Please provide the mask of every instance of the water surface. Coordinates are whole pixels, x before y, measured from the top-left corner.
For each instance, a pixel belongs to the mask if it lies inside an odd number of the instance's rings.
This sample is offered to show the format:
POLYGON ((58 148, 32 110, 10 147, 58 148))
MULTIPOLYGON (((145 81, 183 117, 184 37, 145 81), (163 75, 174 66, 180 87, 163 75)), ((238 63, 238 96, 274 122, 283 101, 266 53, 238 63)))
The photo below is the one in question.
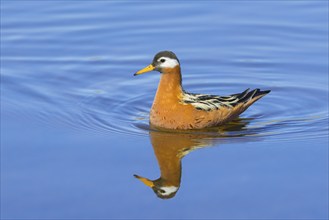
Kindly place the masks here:
POLYGON ((264 218, 328 218, 328 1, 323 1, 160 1, 156 3, 148 1, 16 1, 1 1, 1 218, 264 218), (156 53, 162 50, 172 50, 179 56, 183 73, 183 86, 188 92, 225 95, 241 92, 247 88, 269 89, 273 91, 249 108, 240 118, 224 126, 208 130, 178 133, 155 131, 149 127, 148 118, 160 74, 154 72, 133 78, 133 73, 150 63, 156 53), (160 200, 153 191, 134 178, 134 173, 154 181, 165 173, 176 174, 166 178, 178 184, 179 189, 172 199, 160 200), (178 164, 169 169, 166 164, 178 164))

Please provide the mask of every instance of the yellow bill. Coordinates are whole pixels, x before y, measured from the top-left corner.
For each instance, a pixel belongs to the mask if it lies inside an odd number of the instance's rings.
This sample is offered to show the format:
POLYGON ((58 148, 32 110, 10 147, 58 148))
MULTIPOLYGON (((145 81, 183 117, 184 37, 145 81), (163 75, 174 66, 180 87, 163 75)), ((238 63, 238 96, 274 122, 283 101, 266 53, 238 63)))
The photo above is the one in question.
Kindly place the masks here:
POLYGON ((148 72, 152 71, 156 68, 151 64, 146 67, 140 70, 134 74, 134 76, 142 74, 148 72))
POLYGON ((142 182, 147 186, 152 188, 153 186, 154 188, 154 183, 150 180, 146 178, 136 175, 133 176, 138 179, 142 182))

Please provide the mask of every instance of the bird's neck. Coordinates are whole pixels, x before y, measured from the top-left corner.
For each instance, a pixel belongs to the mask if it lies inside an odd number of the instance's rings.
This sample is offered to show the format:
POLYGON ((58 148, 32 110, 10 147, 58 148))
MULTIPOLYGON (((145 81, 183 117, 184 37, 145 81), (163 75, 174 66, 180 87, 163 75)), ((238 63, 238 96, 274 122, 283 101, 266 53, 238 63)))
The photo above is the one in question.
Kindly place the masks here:
POLYGON ((181 158, 178 152, 180 148, 180 143, 178 143, 178 147, 175 143, 175 140, 172 135, 164 134, 160 132, 152 132, 150 138, 151 136, 151 141, 159 166, 161 174, 160 178, 166 186, 174 186, 179 187, 181 179, 181 171, 182 173, 181 164, 181 158))
POLYGON ((170 99, 174 99, 179 98, 183 91, 182 86, 182 79, 181 75, 180 66, 178 65, 173 68, 166 68, 162 70, 161 78, 159 83, 158 88, 156 95, 156 99, 155 100, 161 99, 163 100, 167 98, 170 99))

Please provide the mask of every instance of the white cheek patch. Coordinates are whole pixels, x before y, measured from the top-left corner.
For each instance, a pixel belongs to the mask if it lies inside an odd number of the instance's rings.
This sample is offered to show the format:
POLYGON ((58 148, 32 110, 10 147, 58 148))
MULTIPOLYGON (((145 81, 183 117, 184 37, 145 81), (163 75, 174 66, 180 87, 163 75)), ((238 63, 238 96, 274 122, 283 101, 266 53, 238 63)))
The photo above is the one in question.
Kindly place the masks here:
POLYGON ((166 192, 164 193, 160 193, 164 196, 167 196, 177 191, 178 189, 179 188, 174 186, 170 186, 168 187, 161 187, 160 189, 164 190, 166 192))
POLYGON ((172 59, 167 57, 162 57, 157 60, 160 64, 159 67, 164 68, 173 68, 178 65, 179 65, 178 61, 176 59, 172 59), (163 59, 166 61, 162 63, 160 60, 161 60, 163 59))

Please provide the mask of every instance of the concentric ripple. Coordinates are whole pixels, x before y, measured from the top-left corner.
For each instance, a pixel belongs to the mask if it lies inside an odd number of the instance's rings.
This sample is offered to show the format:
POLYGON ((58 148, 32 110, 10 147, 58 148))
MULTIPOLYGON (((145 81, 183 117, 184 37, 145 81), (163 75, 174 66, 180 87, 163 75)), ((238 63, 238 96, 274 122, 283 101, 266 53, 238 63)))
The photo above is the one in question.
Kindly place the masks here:
MULTIPOLYGON (((5 90, 17 91, 17 82, 30 82, 28 85, 24 84, 20 85, 29 101, 28 106, 26 102, 18 101, 8 96, 3 100, 7 107, 4 112, 14 117, 29 118, 33 117, 50 126, 65 125, 78 130, 85 130, 91 132, 107 134, 112 133, 148 136, 150 130, 155 130, 149 126, 149 111, 151 107, 159 78, 159 74, 151 74, 138 77, 130 77, 105 80, 98 80, 94 83, 84 88, 80 87, 65 91, 59 92, 51 87, 47 91, 43 85, 34 84, 33 80, 25 77, 5 74, 2 78, 6 85, 5 90), (34 115, 29 115, 29 108, 34 115)), ((319 86, 287 85, 281 82, 270 81, 271 75, 260 79, 255 76, 250 80, 241 79, 235 81, 230 74, 221 74, 220 80, 216 74, 210 72, 201 76, 194 74, 184 76, 184 88, 188 91, 199 93, 226 95, 240 92, 247 88, 272 89, 270 93, 255 103, 237 119, 223 126, 202 130, 179 131, 186 133, 203 133, 212 138, 248 138, 248 140, 276 141, 302 139, 317 138, 325 137, 328 133, 328 93, 326 89, 319 86)), ((62 80, 59 78, 53 83, 57 84, 62 80)))

